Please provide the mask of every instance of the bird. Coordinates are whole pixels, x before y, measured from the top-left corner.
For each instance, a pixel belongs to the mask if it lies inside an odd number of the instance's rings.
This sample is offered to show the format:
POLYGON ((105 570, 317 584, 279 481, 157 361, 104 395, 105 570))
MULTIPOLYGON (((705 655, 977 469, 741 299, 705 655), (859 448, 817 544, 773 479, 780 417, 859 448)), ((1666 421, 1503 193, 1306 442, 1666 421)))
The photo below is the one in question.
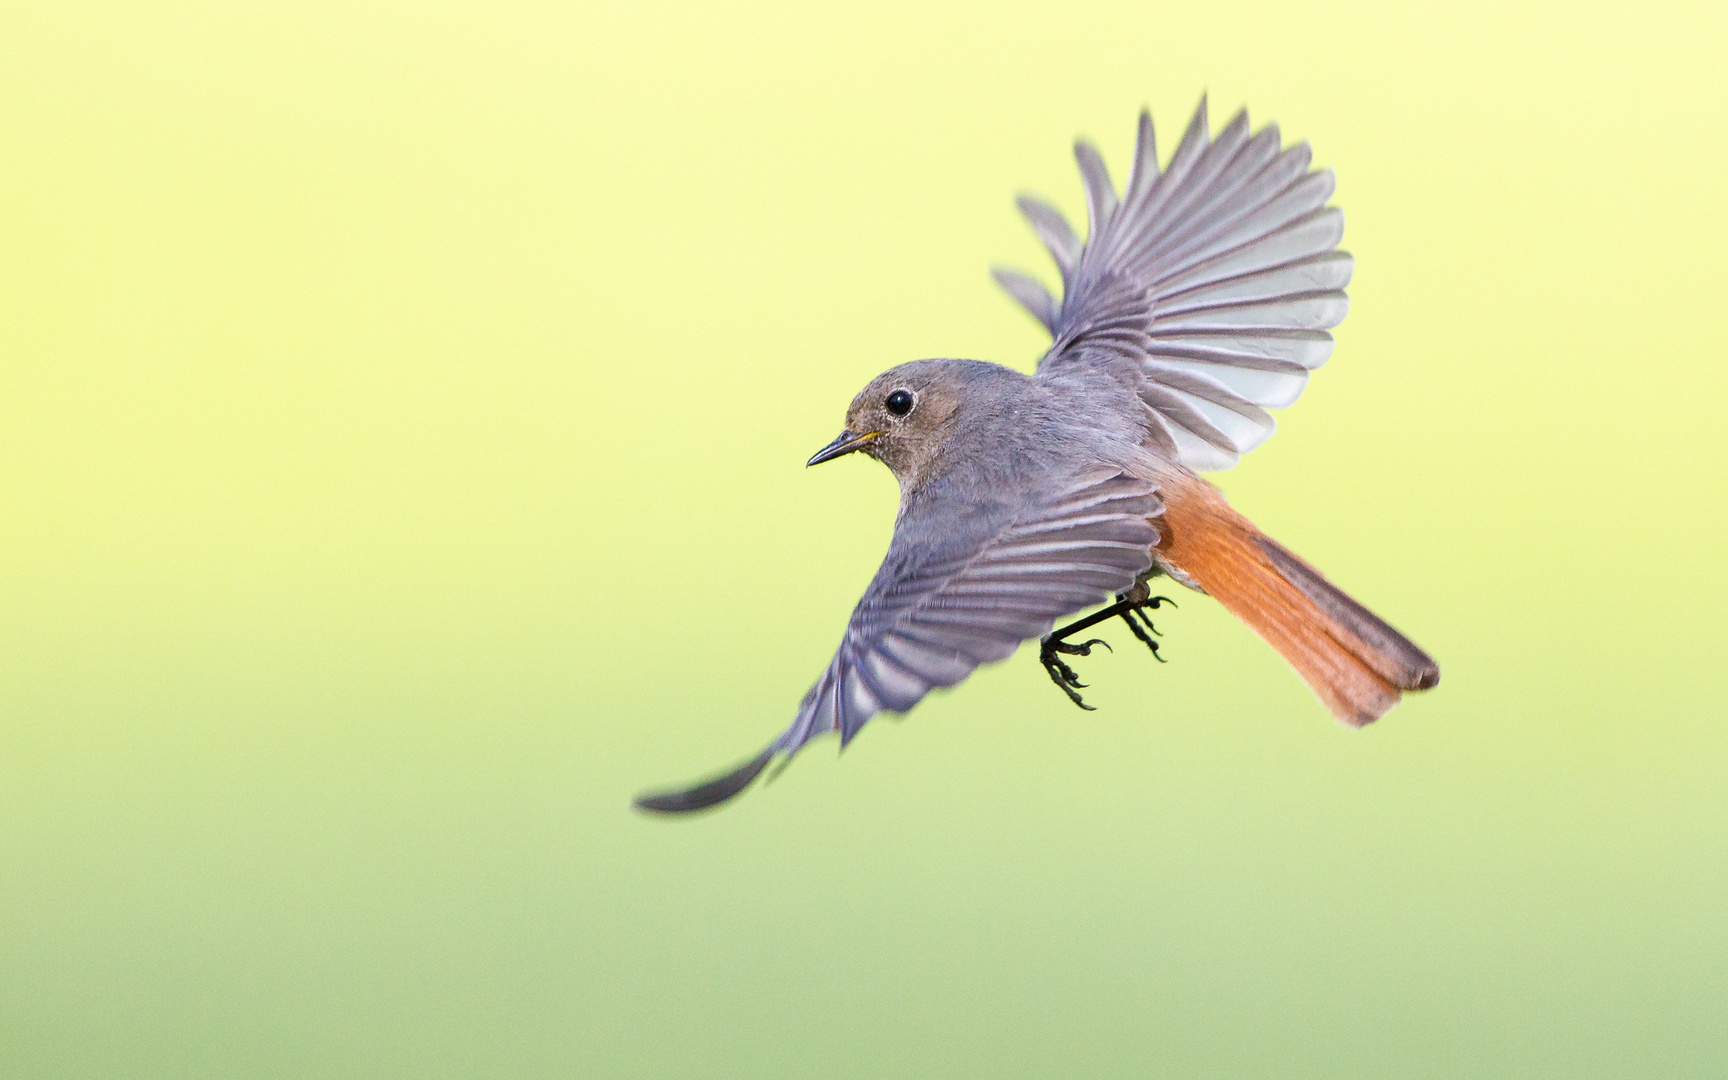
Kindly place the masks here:
POLYGON ((1204 96, 1162 169, 1149 109, 1140 114, 1131 171, 1118 192, 1097 149, 1083 139, 1074 145, 1089 218, 1084 243, 1056 208, 1025 195, 1017 206, 1052 255, 1063 287, 1060 300, 1029 274, 996 267, 995 280, 1047 330, 1053 340, 1032 373, 976 359, 920 359, 894 366, 870 381, 850 403, 840 435, 809 459, 810 466, 859 452, 886 464, 900 484, 900 502, 886 557, 848 620, 841 642, 786 729, 754 758, 691 787, 639 795, 633 805, 650 813, 681 814, 715 807, 743 791, 777 758, 783 765, 817 736, 837 733, 844 748, 874 715, 908 712, 933 689, 956 686, 980 666, 1006 659, 1032 639, 1053 682, 1083 709, 1082 684, 1066 656, 1086 656, 1101 639, 1068 640, 1117 616, 1158 656, 1149 613, 1172 600, 1150 592, 1159 577, 1216 599, 1282 656, 1339 723, 1358 728, 1382 717, 1406 693, 1435 687, 1440 668, 1428 654, 1238 512, 1202 473, 1227 469, 1274 433, 1272 410, 1292 404, 1334 347, 1330 332, 1346 315, 1353 257, 1338 248, 1344 227, 1331 170, 1314 168, 1307 142, 1285 147, 1276 124, 1253 130, 1245 108, 1213 135, 1204 96), (1101 610, 1058 630, 1057 620, 1102 605, 1101 610))

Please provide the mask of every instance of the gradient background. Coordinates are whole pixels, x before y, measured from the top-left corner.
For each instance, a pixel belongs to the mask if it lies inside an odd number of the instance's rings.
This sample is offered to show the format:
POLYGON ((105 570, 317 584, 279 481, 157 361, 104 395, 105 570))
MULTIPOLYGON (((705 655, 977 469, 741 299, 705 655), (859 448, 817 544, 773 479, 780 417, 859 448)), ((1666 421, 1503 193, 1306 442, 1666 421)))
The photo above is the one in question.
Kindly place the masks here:
POLYGON ((0 1074, 9 1077, 1658 1077, 1728 1076, 1728 732, 1721 688, 1728 608, 1724 320, 1724 7, 1456 4, 1418 14, 1381 5, 892 6, 842 10, 521 4, 85 5, 9 2, 0 41, 0 1074), (776 783, 700 820, 647 820, 626 808, 633 791, 696 777, 751 753, 787 722, 887 543, 896 489, 863 458, 805 472, 858 386, 891 363, 938 354, 1032 364, 1043 339, 985 275, 992 260, 1049 269, 1010 201, 1022 189, 1082 210, 1069 139, 1094 136, 1122 178, 1138 107, 1152 106, 1168 149, 1203 88, 1219 125, 1243 102, 1336 168, 1358 271, 1334 358, 1270 444, 1221 479, 1236 505, 1431 649, 1446 680, 1361 734, 1340 730, 1268 649, 1202 597, 1165 616, 1167 667, 1125 650, 1084 662, 1098 713, 1071 709, 1026 653, 836 753, 822 741, 776 783))

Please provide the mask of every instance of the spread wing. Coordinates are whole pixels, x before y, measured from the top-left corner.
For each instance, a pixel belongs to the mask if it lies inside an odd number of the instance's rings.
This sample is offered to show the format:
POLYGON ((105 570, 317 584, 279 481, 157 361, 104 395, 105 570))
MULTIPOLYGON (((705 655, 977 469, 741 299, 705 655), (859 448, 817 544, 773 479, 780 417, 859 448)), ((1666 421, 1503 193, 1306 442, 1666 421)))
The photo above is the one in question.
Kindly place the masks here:
POLYGON ((1096 604, 1127 588, 1149 567, 1158 532, 1151 520, 1163 511, 1153 484, 1110 469, 1077 476, 1028 510, 1013 514, 1011 504, 940 498, 909 504, 901 515, 885 561, 855 609, 836 655, 803 700, 793 723, 757 757, 729 773, 686 790, 637 798, 638 808, 676 813, 713 806, 744 789, 777 756, 790 757, 815 736, 837 731, 846 744, 871 717, 884 710, 905 713, 934 688, 956 685, 980 665, 1009 657, 1023 640, 1047 635, 1057 618, 1096 604))
POLYGON ((1073 364, 1103 364, 1129 373, 1182 463, 1197 470, 1225 469, 1272 434, 1276 424, 1265 409, 1289 406, 1333 349, 1329 329, 1344 319, 1353 259, 1340 250, 1342 211, 1325 205, 1335 189, 1331 170, 1312 171, 1307 143, 1284 149, 1275 124, 1251 134, 1245 109, 1212 140, 1204 98, 1168 164, 1160 173, 1150 113, 1140 115, 1135 161, 1120 199, 1097 150, 1083 141, 1075 147, 1088 198, 1089 236, 1083 245, 1060 213, 1044 203, 1023 197, 1018 204, 1054 257, 1064 285, 1060 303, 1030 276, 998 268, 995 278, 1050 331, 1055 341, 1040 363, 1040 375, 1073 364))

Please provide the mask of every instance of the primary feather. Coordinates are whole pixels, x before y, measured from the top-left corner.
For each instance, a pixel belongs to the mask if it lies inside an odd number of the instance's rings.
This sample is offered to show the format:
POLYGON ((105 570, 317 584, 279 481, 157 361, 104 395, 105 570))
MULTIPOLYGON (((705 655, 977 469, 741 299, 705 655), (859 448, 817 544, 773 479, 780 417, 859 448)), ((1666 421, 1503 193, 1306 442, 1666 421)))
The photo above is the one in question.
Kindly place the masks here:
POLYGON ((1291 405, 1332 348, 1329 330, 1345 317, 1352 258, 1336 248, 1342 234, 1342 211, 1325 206, 1335 187, 1331 170, 1312 171, 1306 143, 1285 149, 1274 125, 1250 135, 1247 113, 1239 112, 1213 140, 1203 98, 1166 168, 1159 170, 1151 117, 1141 114, 1134 162, 1123 196, 1119 199, 1098 152, 1085 142, 1075 148, 1087 197, 1089 231, 1083 245, 1057 210, 1027 197, 1018 203, 1055 260, 1065 289, 1059 302, 1022 274, 999 270, 996 279, 1051 331, 1054 343, 1039 364, 1041 375, 1075 365, 1127 366, 1181 464, 1197 470, 1225 469, 1272 434, 1276 424, 1266 410, 1291 405))

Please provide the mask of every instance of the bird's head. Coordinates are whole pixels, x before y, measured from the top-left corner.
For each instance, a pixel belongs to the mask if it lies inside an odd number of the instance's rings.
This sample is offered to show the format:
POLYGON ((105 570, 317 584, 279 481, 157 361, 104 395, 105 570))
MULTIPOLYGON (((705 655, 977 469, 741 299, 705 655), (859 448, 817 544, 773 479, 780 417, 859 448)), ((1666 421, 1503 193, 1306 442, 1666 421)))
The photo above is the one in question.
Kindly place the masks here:
POLYGON ((978 374, 970 369, 989 366, 970 361, 920 360, 897 366, 874 378, 854 399, 847 412, 845 426, 840 435, 808 460, 811 466, 858 450, 885 463, 905 487, 913 487, 938 459, 955 418, 962 412, 970 385, 978 374))

